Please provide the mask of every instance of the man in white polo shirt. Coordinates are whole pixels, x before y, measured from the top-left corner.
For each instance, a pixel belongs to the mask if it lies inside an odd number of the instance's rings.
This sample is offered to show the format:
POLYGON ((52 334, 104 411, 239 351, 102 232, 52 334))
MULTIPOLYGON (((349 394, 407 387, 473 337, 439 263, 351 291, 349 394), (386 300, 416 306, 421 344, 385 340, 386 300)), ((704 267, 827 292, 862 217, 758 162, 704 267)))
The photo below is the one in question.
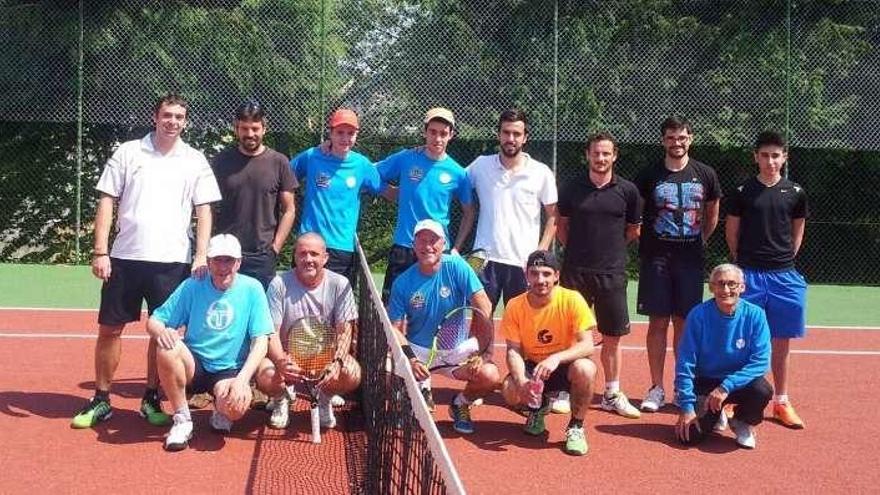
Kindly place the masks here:
MULTIPOLYGON (((109 389, 121 355, 121 334, 126 324, 140 319, 142 303, 145 299, 150 315, 192 272, 201 277, 207 272, 206 250, 211 228, 210 203, 220 200, 218 184, 204 155, 179 139, 187 120, 187 102, 178 95, 168 94, 159 99, 154 108, 154 130, 144 138, 123 143, 108 161, 96 187, 100 194, 96 212, 94 248, 92 254, 92 274, 103 281, 98 319, 99 327, 95 351, 95 397, 71 420, 73 428, 88 428, 111 417, 109 389), (115 204, 117 209, 117 230, 112 250, 108 249, 115 204), (193 208, 197 218, 194 259, 192 258, 191 225, 193 208)), ((169 425, 170 417, 162 411, 159 403, 155 340, 151 339, 148 346, 147 363, 147 386, 139 412, 151 425, 169 425)))
POLYGON ((556 183, 552 172, 548 166, 534 159, 522 150, 528 139, 528 121, 523 111, 511 108, 500 115, 498 127, 499 154, 479 156, 467 168, 468 177, 478 196, 480 205, 474 248, 487 251, 489 262, 481 277, 494 309, 503 295, 505 304, 512 298, 526 291, 525 263, 529 254, 536 250, 547 250, 555 234, 557 193, 556 183), (541 230, 541 206, 547 214, 542 234, 541 230))

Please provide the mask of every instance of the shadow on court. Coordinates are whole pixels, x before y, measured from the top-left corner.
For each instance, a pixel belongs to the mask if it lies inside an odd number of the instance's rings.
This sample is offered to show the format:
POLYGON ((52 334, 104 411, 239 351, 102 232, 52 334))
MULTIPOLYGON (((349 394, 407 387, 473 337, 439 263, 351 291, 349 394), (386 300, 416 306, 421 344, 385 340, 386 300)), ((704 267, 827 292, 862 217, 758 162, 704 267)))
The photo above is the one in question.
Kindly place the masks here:
POLYGON ((28 392, 6 391, 0 393, 0 413, 17 418, 26 418, 32 416, 37 416, 50 419, 71 418, 74 412, 85 404, 84 398, 67 394, 50 392, 28 392))

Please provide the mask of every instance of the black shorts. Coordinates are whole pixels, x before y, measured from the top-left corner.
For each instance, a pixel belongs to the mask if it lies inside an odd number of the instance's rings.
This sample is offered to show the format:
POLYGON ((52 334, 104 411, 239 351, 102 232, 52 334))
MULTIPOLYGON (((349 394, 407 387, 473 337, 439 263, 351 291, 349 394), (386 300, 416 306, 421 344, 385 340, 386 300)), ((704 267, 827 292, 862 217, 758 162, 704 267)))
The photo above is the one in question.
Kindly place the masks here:
POLYGON ((346 277, 351 281, 354 277, 355 253, 331 248, 327 248, 328 258, 325 268, 346 277))
MULTIPOLYGON (((544 393, 563 391, 570 392, 571 387, 571 383, 568 377, 568 374, 571 363, 560 363, 557 368, 544 383, 544 393)), ((527 360, 526 359, 525 364, 526 375, 529 377, 531 376, 537 363, 527 360)))
POLYGON ((623 336, 630 333, 630 321, 628 311, 627 294, 626 290, 628 281, 625 273, 609 274, 592 272, 578 267, 564 267, 561 276, 561 283, 564 287, 578 291, 593 309, 595 314, 599 331, 604 335, 613 336, 623 336))
POLYGON ((244 253, 239 273, 255 278, 263 285, 264 290, 267 289, 269 284, 276 274, 277 255, 271 247, 267 251, 258 253, 244 253))
POLYGON ((497 305, 502 295, 503 295, 505 305, 514 297, 525 292, 528 288, 525 273, 523 267, 489 261, 480 278, 494 309, 497 305))
POLYGON ((215 373, 211 373, 205 370, 197 357, 193 355, 195 366, 193 378, 186 386, 186 392, 189 394, 200 394, 208 392, 213 394, 214 388, 217 382, 227 379, 234 378, 238 375, 241 369, 235 369, 223 370, 215 373))
POLYGON ((417 260, 413 249, 403 246, 394 244, 390 249, 388 259, 388 263, 382 289, 382 296, 383 302, 387 304, 390 297, 391 288, 394 280, 407 269, 418 261, 417 260))
POLYGON ((704 279, 703 258, 692 253, 681 253, 669 252, 641 259, 637 309, 639 314, 651 316, 678 316, 684 318, 692 308, 702 302, 704 279))
POLYGON ((111 266, 111 275, 108 281, 102 283, 101 298, 98 320, 99 324, 116 326, 139 320, 143 303, 146 299, 149 315, 167 299, 180 283, 190 276, 190 265, 183 263, 168 263, 110 258, 111 266))

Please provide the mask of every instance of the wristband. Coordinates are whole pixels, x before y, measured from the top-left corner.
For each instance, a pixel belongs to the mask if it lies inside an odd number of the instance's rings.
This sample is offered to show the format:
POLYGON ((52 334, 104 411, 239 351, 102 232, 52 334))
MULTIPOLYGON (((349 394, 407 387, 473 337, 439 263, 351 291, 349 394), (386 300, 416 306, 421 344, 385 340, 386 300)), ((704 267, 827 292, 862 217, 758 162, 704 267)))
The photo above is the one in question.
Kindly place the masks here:
POLYGON ((403 345, 402 348, 403 352, 408 359, 413 359, 417 358, 415 354, 410 345, 406 344, 408 345, 403 345))
POLYGON ((108 253, 104 252, 97 252, 93 251, 91 254, 92 257, 95 258, 99 257, 108 256, 108 253))

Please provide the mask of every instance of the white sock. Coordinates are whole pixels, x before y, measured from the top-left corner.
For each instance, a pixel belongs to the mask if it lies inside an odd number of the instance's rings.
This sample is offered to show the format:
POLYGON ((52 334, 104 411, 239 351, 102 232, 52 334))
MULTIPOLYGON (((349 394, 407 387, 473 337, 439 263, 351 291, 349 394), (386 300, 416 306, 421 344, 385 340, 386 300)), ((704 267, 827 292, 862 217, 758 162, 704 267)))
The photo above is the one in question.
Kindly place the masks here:
POLYGON ((174 416, 179 417, 187 421, 192 421, 190 411, 188 404, 184 404, 183 406, 174 412, 174 416))
POLYGON ((619 380, 615 381, 607 381, 605 385, 605 395, 607 396, 616 393, 620 390, 620 381, 619 380))
POLYGON ((463 393, 459 392, 455 397, 453 401, 453 402, 456 406, 469 405, 471 404, 471 401, 466 398, 463 393))
POLYGON ((780 404, 788 403, 789 402, 789 398, 787 394, 781 394, 779 395, 775 395, 774 398, 774 402, 780 404))

